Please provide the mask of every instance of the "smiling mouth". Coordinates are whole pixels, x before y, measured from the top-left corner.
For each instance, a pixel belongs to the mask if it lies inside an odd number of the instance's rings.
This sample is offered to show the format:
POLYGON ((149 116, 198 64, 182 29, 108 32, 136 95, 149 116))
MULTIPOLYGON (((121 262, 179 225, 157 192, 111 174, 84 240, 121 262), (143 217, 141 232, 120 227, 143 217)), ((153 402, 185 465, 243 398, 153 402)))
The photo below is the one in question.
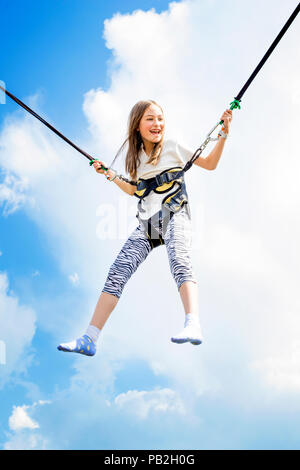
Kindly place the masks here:
POLYGON ((159 130, 154 130, 150 131, 151 134, 156 135, 160 135, 161 133, 161 131, 159 130))

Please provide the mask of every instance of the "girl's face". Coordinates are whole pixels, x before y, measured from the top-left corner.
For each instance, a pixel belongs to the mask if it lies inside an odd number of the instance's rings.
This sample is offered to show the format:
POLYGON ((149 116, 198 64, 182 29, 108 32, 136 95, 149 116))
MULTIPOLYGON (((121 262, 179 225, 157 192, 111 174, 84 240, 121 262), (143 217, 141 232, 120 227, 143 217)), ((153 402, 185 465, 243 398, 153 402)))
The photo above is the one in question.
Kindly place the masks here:
POLYGON ((164 118, 161 108, 156 105, 151 104, 145 111, 140 121, 139 126, 137 130, 139 130, 144 143, 148 144, 154 144, 158 143, 162 139, 165 125, 164 118))

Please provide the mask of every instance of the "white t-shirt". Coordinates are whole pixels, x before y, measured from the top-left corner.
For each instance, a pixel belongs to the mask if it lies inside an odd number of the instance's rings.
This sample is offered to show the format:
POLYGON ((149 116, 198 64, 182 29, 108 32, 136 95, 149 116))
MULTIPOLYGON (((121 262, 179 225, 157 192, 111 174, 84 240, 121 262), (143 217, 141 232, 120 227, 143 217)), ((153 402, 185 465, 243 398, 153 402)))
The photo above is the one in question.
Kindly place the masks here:
MULTIPOLYGON (((173 167, 179 167, 184 168, 185 164, 190 160, 194 153, 192 150, 182 146, 176 141, 170 139, 163 142, 160 159, 156 165, 145 163, 149 160, 149 156, 147 155, 142 146, 140 153, 140 163, 137 169, 137 179, 141 178, 146 179, 152 178, 163 171, 173 167)), ((167 194, 175 189, 170 187, 170 191, 159 194, 151 191, 148 196, 142 199, 141 208, 139 215, 141 219, 148 219, 161 209, 162 201, 167 195, 167 194)))

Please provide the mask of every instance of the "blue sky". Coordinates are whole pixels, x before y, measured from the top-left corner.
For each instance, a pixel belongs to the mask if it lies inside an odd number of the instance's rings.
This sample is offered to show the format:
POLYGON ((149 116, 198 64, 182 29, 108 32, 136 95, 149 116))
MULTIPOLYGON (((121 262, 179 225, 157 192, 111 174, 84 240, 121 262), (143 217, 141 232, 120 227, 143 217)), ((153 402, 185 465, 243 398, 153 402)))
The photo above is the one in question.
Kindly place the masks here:
MULTIPOLYGON (((1 43, 6 45, 1 51, 1 75, 6 81, 7 89, 21 93, 20 99, 31 94, 33 89, 43 92, 44 99, 47 104, 47 112, 53 121, 65 131, 75 136, 83 122, 80 97, 87 89, 100 86, 107 88, 110 80, 107 74, 107 62, 112 54, 106 48, 102 37, 103 25, 104 20, 110 18, 118 12, 123 13, 131 12, 141 7, 146 10, 154 7, 158 13, 167 7, 169 2, 160 0, 140 2, 136 1, 121 2, 117 1, 103 2, 90 0, 84 9, 82 0, 72 0, 71 2, 57 1, 54 8, 52 1, 38 2, 31 0, 25 2, 19 1, 11 2, 4 0, 1 2, 5 20, 1 26, 1 43)), ((1 110, 1 119, 3 119, 4 110, 1 110)), ((15 106, 10 103, 6 103, 11 108, 15 106)))
MULTIPOLYGON (((299 448, 300 331, 298 291, 298 240, 300 234, 297 143, 299 60, 297 52, 297 28, 294 24, 244 97, 241 111, 235 111, 231 134, 216 172, 190 171, 188 182, 194 226, 194 266, 199 280, 200 302, 205 341, 199 348, 170 344, 169 337, 183 326, 183 310, 161 246, 130 281, 117 308, 105 328, 95 358, 59 354, 56 345, 83 332, 89 320, 111 263, 135 223, 135 203, 89 169, 85 159, 7 98, 0 108, 0 336, 7 355, 0 362, 0 447, 6 449, 130 449, 299 448), (104 233, 107 212, 113 230, 104 233)), ((0 80, 14 93, 87 152, 101 154, 109 162, 123 139, 128 112, 135 101, 145 96, 157 99, 166 110, 168 131, 192 147, 197 146, 238 92, 296 5, 295 1, 240 2, 233 0, 120 2, 80 1, 2 1, 1 50, 0 80)))

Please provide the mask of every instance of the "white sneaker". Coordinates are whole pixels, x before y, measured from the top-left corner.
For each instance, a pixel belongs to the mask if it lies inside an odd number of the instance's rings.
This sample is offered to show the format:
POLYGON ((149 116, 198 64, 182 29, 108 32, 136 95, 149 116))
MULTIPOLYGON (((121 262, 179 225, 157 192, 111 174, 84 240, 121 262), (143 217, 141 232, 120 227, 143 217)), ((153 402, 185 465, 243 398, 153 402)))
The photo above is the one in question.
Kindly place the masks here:
POLYGON ((194 320, 190 322, 190 319, 189 319, 185 321, 185 326, 183 330, 177 335, 171 337, 171 341, 175 343, 181 344, 184 343, 189 342, 194 345, 198 345, 202 343, 203 342, 203 338, 201 328, 199 322, 194 320))

